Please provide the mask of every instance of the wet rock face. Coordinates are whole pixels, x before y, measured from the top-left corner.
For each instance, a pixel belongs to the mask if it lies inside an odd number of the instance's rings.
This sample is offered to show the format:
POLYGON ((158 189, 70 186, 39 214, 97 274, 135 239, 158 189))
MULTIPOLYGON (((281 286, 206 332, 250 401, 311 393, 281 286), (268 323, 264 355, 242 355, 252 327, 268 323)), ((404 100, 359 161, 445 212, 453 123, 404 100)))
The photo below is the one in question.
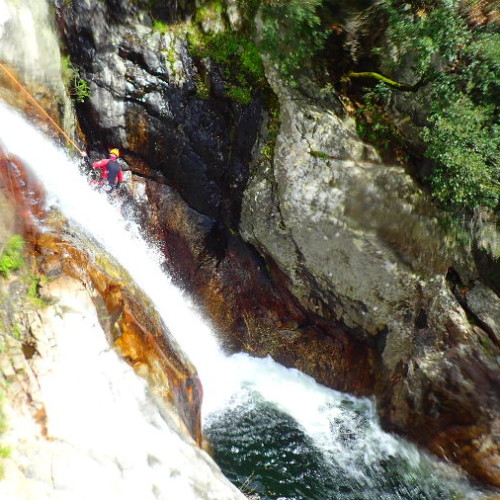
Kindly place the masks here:
MULTIPOLYGON (((66 273, 83 281, 88 289, 92 291, 96 301, 104 306, 109 318, 103 321, 103 328, 118 351, 134 368, 136 372, 147 380, 156 396, 174 409, 180 417, 180 422, 199 445, 201 444, 201 418, 202 388, 195 369, 186 358, 145 296, 131 283, 116 280, 110 276, 123 275, 113 262, 109 261, 100 269, 89 263, 91 259, 85 251, 81 251, 77 242, 56 241, 49 243, 45 238, 42 244, 45 254, 48 246, 52 262, 55 255, 66 255, 62 267, 66 273)), ((101 264, 106 261, 101 257, 101 264)), ((40 265, 44 268, 43 259, 40 265)))
POLYGON ((169 23, 183 20, 194 12, 196 8, 196 3, 191 0, 176 0, 167 2, 163 0, 136 0, 133 2, 124 2, 121 0, 105 0, 110 12, 118 14, 130 14, 134 12, 133 7, 150 12, 154 19, 169 23))
MULTIPOLYGON (((102 153, 105 148, 115 145, 122 149, 132 166, 137 161, 143 161, 152 168, 163 173, 167 181, 176 188, 192 207, 207 216, 224 220, 230 226, 237 227, 242 193, 248 176, 248 165, 259 125, 261 104, 258 99, 248 106, 242 106, 224 97, 221 74, 217 68, 211 69, 206 62, 198 61, 198 68, 189 56, 184 36, 171 31, 164 35, 153 29, 151 16, 141 9, 141 2, 119 2, 115 9, 111 2, 77 2, 69 8, 62 3, 57 11, 63 37, 74 62, 82 69, 83 75, 91 84, 91 99, 77 108, 81 125, 93 150, 102 153), (209 100, 197 98, 195 78, 208 79, 213 97, 209 100), (92 30, 88 25, 92 18, 92 30)), ((181 17, 190 10, 180 1, 176 11, 169 2, 154 2, 154 9, 166 8, 161 18, 168 22, 176 16, 181 17)))
POLYGON ((80 280, 63 275, 43 283, 43 296, 52 299, 42 307, 33 303, 28 291, 29 270, 8 280, 0 279, 0 293, 2 300, 0 311, 0 387, 2 391, 0 410, 2 450, 0 492, 1 499, 55 498, 63 490, 66 498, 118 498, 125 500, 148 498, 170 498, 174 490, 177 498, 215 499, 244 499, 243 495, 228 481, 207 454, 186 437, 184 428, 162 411, 146 385, 107 343, 90 293, 80 280), (9 320, 3 316, 7 305, 13 311, 9 320), (16 334, 11 333, 15 323, 16 334))
POLYGON ((449 345, 445 351, 403 362, 396 368, 381 397, 380 404, 382 423, 388 429, 407 436, 414 441, 426 447, 439 456, 443 456, 460 465, 472 475, 480 480, 498 487, 500 474, 500 428, 498 388, 500 384, 500 374, 498 368, 498 351, 493 348, 484 332, 477 328, 474 333, 476 339, 469 344, 449 345))
POLYGON ((363 395, 372 394, 376 380, 376 349, 372 344, 362 342, 359 334, 332 320, 327 320, 305 310, 287 290, 287 278, 272 260, 265 261, 236 234, 229 232, 212 220, 190 208, 172 188, 149 180, 135 179, 131 186, 134 203, 142 225, 151 231, 151 236, 161 241, 168 269, 176 281, 195 296, 203 305, 218 333, 221 342, 228 352, 245 351, 259 357, 269 355, 286 366, 297 368, 314 376, 319 382, 337 389, 363 395))
POLYGON ((22 233, 30 233, 34 231, 34 227, 38 218, 45 215, 43 206, 45 199, 45 193, 40 183, 33 175, 31 171, 20 159, 13 155, 8 155, 6 151, 0 146, 0 186, 10 206, 9 211, 15 214, 15 223, 12 221, 12 228, 22 233))
POLYGON ((66 274, 82 282, 90 293, 99 313, 99 317, 110 344, 114 344, 139 374, 148 380, 152 390, 168 409, 174 408, 172 415, 178 414, 179 424, 201 445, 201 419, 200 415, 202 391, 195 369, 186 358, 147 298, 130 280, 122 269, 96 246, 91 251, 89 247, 90 241, 82 235, 81 240, 76 232, 70 235, 64 233, 64 221, 62 217, 50 217, 43 209, 43 191, 34 181, 29 169, 19 161, 9 157, 4 152, 0 152, 0 185, 8 187, 7 193, 15 206, 22 225, 19 229, 25 236, 42 273, 53 278, 66 274), (45 230, 41 233, 38 228, 41 218, 46 224, 45 230), (101 253, 97 259, 90 258, 89 250, 95 255, 101 253))

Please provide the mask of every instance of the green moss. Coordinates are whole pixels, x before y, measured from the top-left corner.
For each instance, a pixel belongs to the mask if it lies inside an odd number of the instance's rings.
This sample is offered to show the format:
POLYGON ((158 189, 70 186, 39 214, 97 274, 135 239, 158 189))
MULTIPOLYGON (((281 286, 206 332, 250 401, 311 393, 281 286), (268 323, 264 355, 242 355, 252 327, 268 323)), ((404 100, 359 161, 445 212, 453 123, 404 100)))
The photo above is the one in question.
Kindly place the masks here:
MULTIPOLYGON (((268 128, 269 140, 261 149, 261 158, 271 160, 274 154, 274 147, 279 128, 279 109, 278 100, 270 88, 266 78, 260 49, 254 41, 254 20, 257 9, 260 4, 260 0, 239 0, 239 6, 243 13, 243 22, 240 31, 232 31, 228 28, 219 32, 204 32, 200 24, 207 20, 213 20, 218 15, 222 24, 227 25, 225 7, 224 3, 217 1, 207 2, 198 9, 194 23, 187 25, 185 30, 191 56, 196 59, 202 59, 209 58, 221 66, 225 77, 225 92, 227 97, 243 105, 247 105, 251 103, 257 91, 263 93, 270 115, 268 128)), ((196 93, 198 97, 204 99, 208 98, 210 93, 209 82, 200 78, 196 79, 197 88, 196 93)))
POLYGON ((24 263, 23 255, 24 243, 22 236, 18 235, 13 235, 6 244, 0 256, 0 275, 7 277, 13 272, 21 268, 24 263))
POLYGON ((218 2, 211 2, 198 10, 196 17, 197 23, 191 26, 187 33, 190 53, 196 59, 210 58, 223 67, 224 73, 227 80, 226 93, 228 97, 242 104, 248 104, 252 101, 255 91, 267 85, 261 56, 255 44, 250 37, 243 33, 226 30, 221 32, 205 33, 201 28, 200 23, 207 19, 208 13, 222 15, 223 9, 218 2))
POLYGON ((322 159, 331 159, 332 157, 326 153, 321 151, 314 150, 310 150, 309 153, 311 156, 322 159))
POLYGON ((27 296, 29 300, 35 307, 39 308, 43 308, 50 304, 50 303, 40 297, 39 292, 40 285, 44 277, 35 276, 30 274, 27 279, 28 279, 28 287, 27 296))
POLYGON ((271 161, 273 159, 274 155, 274 146, 271 142, 267 142, 261 149, 261 154, 264 159, 267 160, 271 161))
POLYGON ((225 12, 225 6, 223 2, 219 0, 215 0, 208 2, 198 8, 195 17, 195 23, 201 23, 209 21, 215 21, 221 19, 221 18, 225 12))
POLYGON ((226 95, 235 101, 241 104, 246 105, 252 103, 252 92, 250 88, 246 87, 239 87, 234 85, 230 85, 226 87, 226 95))
POLYGON ((196 96, 200 99, 205 100, 209 98, 210 96, 210 82, 198 75, 195 76, 196 90, 196 96))
POLYGON ((264 75, 264 68, 260 54, 255 44, 251 40, 240 34, 226 31, 217 33, 205 34, 199 30, 191 30, 188 35, 191 54, 198 58, 202 58, 209 57, 218 63, 227 66, 235 77, 239 75, 254 84, 263 83, 264 75))
POLYGON ((486 336, 479 336, 479 341, 482 346, 487 349, 489 349, 494 346, 490 338, 486 336))
POLYGON ((166 58, 172 69, 177 61, 177 55, 174 48, 169 48, 165 50, 166 56, 166 58))
POLYGON ((13 337, 17 340, 21 339, 22 333, 22 328, 20 325, 16 324, 12 326, 12 333, 13 337))
POLYGON ((280 119, 280 114, 279 101, 277 96, 273 93, 267 95, 266 103, 269 113, 268 131, 269 139, 261 149, 261 156, 264 161, 273 161, 275 146, 281 122, 280 119))

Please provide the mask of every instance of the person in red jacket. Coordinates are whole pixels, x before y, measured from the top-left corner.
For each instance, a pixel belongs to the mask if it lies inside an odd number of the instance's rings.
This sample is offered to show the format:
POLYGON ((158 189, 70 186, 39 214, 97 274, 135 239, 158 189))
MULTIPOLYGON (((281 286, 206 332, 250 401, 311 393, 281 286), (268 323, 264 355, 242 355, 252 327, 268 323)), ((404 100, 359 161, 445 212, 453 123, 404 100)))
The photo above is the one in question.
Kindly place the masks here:
POLYGON ((92 184, 97 184, 100 186, 106 185, 105 189, 109 194, 123 182, 123 172, 121 167, 117 160, 120 156, 119 149, 114 148, 109 151, 109 158, 92 163, 85 151, 80 151, 81 155, 89 166, 96 169, 100 169, 101 179, 100 181, 93 181, 92 184))
POLYGON ((114 148, 109 151, 109 158, 98 161, 93 163, 93 167, 101 170, 101 176, 103 185, 107 182, 106 192, 110 192, 121 185, 123 181, 123 172, 117 160, 120 156, 119 149, 114 148))

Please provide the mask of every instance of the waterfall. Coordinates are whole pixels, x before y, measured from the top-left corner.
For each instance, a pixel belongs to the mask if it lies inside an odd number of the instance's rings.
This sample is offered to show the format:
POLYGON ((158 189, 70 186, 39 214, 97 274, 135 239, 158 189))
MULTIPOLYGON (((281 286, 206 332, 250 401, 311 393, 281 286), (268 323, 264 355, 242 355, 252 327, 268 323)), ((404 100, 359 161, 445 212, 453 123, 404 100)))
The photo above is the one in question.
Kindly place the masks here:
POLYGON ((182 349, 197 368, 204 389, 203 420, 206 431, 213 444, 216 457, 227 476, 263 499, 315 500, 350 499, 477 498, 478 493, 456 468, 433 459, 410 444, 381 430, 371 400, 357 398, 325 388, 297 370, 284 368, 269 358, 256 359, 244 354, 225 356, 208 324, 190 300, 161 269, 161 255, 154 245, 145 241, 135 223, 124 218, 118 202, 110 202, 105 195, 95 192, 79 172, 77 164, 64 152, 14 112, 0 104, 0 138, 9 152, 17 155, 30 165, 47 190, 47 204, 57 206, 69 221, 87 232, 115 257, 152 301, 182 349))

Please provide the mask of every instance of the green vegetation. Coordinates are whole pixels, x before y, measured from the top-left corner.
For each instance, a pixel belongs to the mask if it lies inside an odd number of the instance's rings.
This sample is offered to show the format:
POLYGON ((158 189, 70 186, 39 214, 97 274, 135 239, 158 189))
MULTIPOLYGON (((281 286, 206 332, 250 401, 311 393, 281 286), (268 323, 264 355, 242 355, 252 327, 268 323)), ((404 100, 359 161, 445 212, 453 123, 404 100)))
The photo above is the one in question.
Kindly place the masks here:
POLYGON ((267 129, 269 137, 267 141, 261 149, 261 157, 263 161, 273 161, 275 146, 281 123, 280 118, 280 111, 278 98, 275 94, 269 93, 267 101, 267 106, 269 114, 267 129))
POLYGON ((153 31, 158 32, 161 34, 165 34, 168 31, 169 27, 166 23, 160 20, 154 20, 152 26, 153 31))
POLYGON ((209 21, 217 21, 224 15, 225 11, 225 7, 224 3, 220 0, 211 0, 202 5, 198 8, 196 13, 195 20, 198 23, 209 21))
POLYGON ((23 238, 19 235, 13 235, 6 244, 5 247, 0 255, 0 276, 8 277, 13 271, 20 269, 23 266, 24 262, 23 258, 24 242, 23 238))
POLYGON ((90 96, 90 85, 85 79, 81 78, 78 68, 73 64, 68 56, 64 56, 62 59, 62 76, 69 95, 75 102, 82 102, 90 96))
POLYGON ((424 77, 429 83, 414 96, 421 107, 427 111, 427 125, 420 136, 427 144, 426 156, 433 161, 434 167, 427 180, 436 199, 447 206, 468 209, 479 207, 499 208, 500 202, 500 166, 497 159, 500 146, 498 102, 500 79, 500 34, 489 25, 470 27, 458 11, 458 2, 451 0, 438 0, 415 7, 415 3, 405 3, 400 0, 384 0, 383 4, 388 20, 387 35, 390 47, 376 49, 383 58, 383 72, 390 74, 410 68, 418 81, 424 77))
POLYGON ((432 127, 426 127, 422 136, 430 144, 425 154, 436 163, 429 180, 434 194, 441 202, 451 202, 460 206, 471 208, 478 206, 497 208, 500 200, 500 174, 497 156, 499 151, 500 141, 498 125, 493 125, 494 111, 492 106, 488 107, 474 105, 470 98, 459 92, 457 102, 448 105, 431 114, 432 127))
POLYGON ((262 3, 261 9, 263 22, 262 31, 262 39, 258 47, 271 58, 283 77, 288 80, 290 84, 296 86, 298 72, 323 48, 329 33, 328 28, 324 27, 318 11, 326 0, 291 0, 285 1, 272 0, 262 3))
MULTIPOLYGON (((405 161, 404 142, 390 116, 387 106, 395 92, 410 92, 420 113, 420 138, 426 146, 425 154, 432 162, 432 171, 425 180, 436 200, 449 207, 469 210, 479 207, 498 208, 500 204, 500 172, 498 154, 500 144, 498 102, 500 75, 500 33, 491 26, 466 23, 464 5, 473 4, 475 0, 432 0, 421 2, 406 0, 382 0, 378 7, 382 26, 386 27, 384 45, 373 49, 380 57, 380 66, 372 71, 350 72, 347 77, 352 80, 372 80, 378 83, 365 97, 357 112, 358 133, 366 141, 376 145, 385 159, 405 161), (400 75, 413 75, 412 82, 400 75)), ((238 103, 249 104, 258 90, 271 93, 265 78, 262 57, 266 57, 290 85, 298 85, 298 74, 321 56, 330 33, 335 9, 335 0, 237 0, 243 15, 241 26, 236 30, 230 26, 225 3, 221 0, 206 0, 197 10, 194 20, 184 26, 191 53, 198 61, 208 58, 217 63, 224 73, 226 95, 238 103), (258 36, 254 22, 258 10, 262 24, 258 36)), ((207 99, 210 95, 210 80, 202 75, 197 80, 197 97, 207 99)), ((272 159, 276 134, 270 130, 270 139, 261 149, 262 159, 272 159)), ((163 23, 155 22, 153 29, 163 33, 167 28, 163 23)), ((276 130, 280 121, 272 118, 268 124, 276 130)))
POLYGON ((375 72, 350 72, 346 78, 369 78, 377 80, 384 83, 390 87, 394 88, 401 91, 408 91, 413 92, 417 90, 427 83, 428 83, 428 78, 423 77, 415 84, 410 85, 399 82, 397 82, 386 77, 385 76, 375 72))
POLYGON ((384 109, 378 102, 377 92, 370 92, 364 95, 363 105, 358 108, 356 112, 356 127, 359 137, 376 147, 383 158, 387 161, 392 161, 405 162, 407 158, 403 151, 403 140, 394 124, 384 109))
POLYGON ((312 156, 316 158, 327 160, 332 158, 332 156, 322 151, 314 150, 310 150, 309 153, 312 156))
POLYGON ((254 42, 241 34, 228 31, 206 34, 197 29, 189 33, 188 38, 192 55, 197 58, 202 59, 208 57, 223 66, 226 79, 232 82, 227 85, 226 94, 233 99, 243 104, 248 104, 252 99, 254 89, 263 88, 266 84, 261 56, 254 42))
POLYGON ((16 324, 14 324, 12 328, 12 334, 15 339, 18 340, 21 338, 22 334, 22 328, 20 325, 16 324))
MULTIPOLYGON (((379 84, 365 96, 363 104, 358 107, 357 125, 359 136, 376 146, 387 160, 405 161, 404 142, 385 107, 394 92, 411 92, 418 108, 423 111, 425 127, 421 127, 420 137, 426 146, 425 154, 433 163, 431 174, 425 179, 435 199, 446 206, 469 210, 478 207, 498 208, 500 204, 500 172, 498 154, 500 144, 498 102, 500 75, 500 33, 492 27, 468 24, 457 0, 436 0, 412 3, 408 0, 382 0, 380 7, 386 29, 386 44, 373 50, 380 55, 381 66, 374 71, 350 72, 348 79, 373 79, 379 84), (413 81, 400 82, 395 75, 413 74, 413 81)), ((319 56, 331 31, 332 0, 239 0, 239 5, 246 13, 242 28, 236 32, 230 30, 224 3, 219 0, 206 1, 198 10, 194 29, 188 34, 192 54, 199 59, 209 58, 221 65, 227 81, 226 94, 239 103, 248 104, 257 89, 266 87, 261 55, 266 55, 288 83, 296 87, 299 73, 319 56), (258 8, 262 22, 259 38, 253 23, 258 8), (211 24, 220 27, 208 33, 202 30, 211 24)), ((271 138, 261 149, 262 158, 272 158, 275 138, 271 138)), ((210 94, 206 82, 199 80, 198 97, 206 98, 210 94)))
POLYGON ((246 104, 250 104, 252 101, 252 89, 246 86, 241 87, 236 85, 229 85, 226 91, 226 95, 235 101, 245 105, 246 104))
POLYGON ((239 31, 230 31, 226 21, 225 4, 219 0, 207 2, 198 9, 195 19, 195 27, 189 31, 188 38, 192 55, 200 59, 209 57, 224 68, 226 78, 230 83, 227 89, 227 95, 238 102, 248 104, 251 100, 255 90, 265 88, 267 84, 262 61, 262 54, 266 55, 272 60, 282 76, 292 85, 297 85, 296 77, 303 68, 324 46, 329 30, 323 26, 318 12, 326 0, 289 0, 285 2, 280 0, 239 0, 240 7, 244 10, 246 20, 239 31), (206 33, 201 26, 208 21, 226 24, 226 30, 206 33), (256 11, 260 7, 262 16, 262 32, 257 44, 254 23, 256 11))
POLYGON ((196 94, 198 98, 205 100, 209 98, 210 96, 210 84, 209 80, 208 82, 204 79, 197 75, 196 77, 195 75, 196 89, 196 94))
MULTIPOLYGON (((269 140, 262 146, 261 155, 263 159, 272 159, 279 126, 279 107, 272 98, 273 94, 266 80, 262 56, 267 55, 290 85, 296 85, 296 78, 305 65, 322 49, 329 32, 322 24, 319 11, 327 0, 291 0, 284 2, 280 0, 237 0, 243 16, 240 29, 235 30, 230 27, 226 10, 226 3, 220 0, 208 0, 197 9, 194 21, 186 30, 191 55, 198 60, 209 58, 220 65, 224 73, 226 95, 233 100, 244 105, 251 103, 256 92, 260 90, 267 97, 271 96, 269 127, 269 140), (262 15, 262 28, 260 36, 256 35, 255 20, 259 8, 262 15)), ((210 82, 201 76, 196 79, 197 88, 196 93, 199 98, 206 99, 210 94, 210 82)))
POLYGON ((51 303, 40 297, 39 291, 41 283, 48 279, 44 276, 36 276, 30 273, 26 278, 26 282, 28 286, 26 295, 31 304, 38 308, 44 308, 51 303))

